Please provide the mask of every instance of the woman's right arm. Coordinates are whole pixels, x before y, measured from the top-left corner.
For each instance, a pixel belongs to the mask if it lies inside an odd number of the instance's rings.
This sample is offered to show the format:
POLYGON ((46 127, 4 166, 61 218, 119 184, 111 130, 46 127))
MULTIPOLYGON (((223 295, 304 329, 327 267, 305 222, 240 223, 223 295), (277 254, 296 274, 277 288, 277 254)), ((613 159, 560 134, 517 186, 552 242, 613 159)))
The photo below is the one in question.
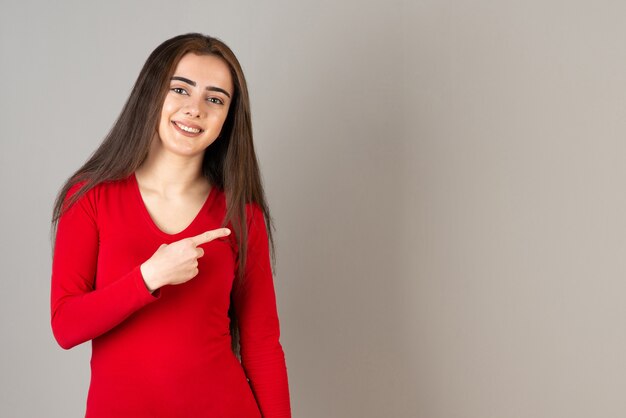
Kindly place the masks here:
MULTIPOLYGON (((68 349, 99 336, 112 329, 138 309, 160 298, 160 288, 150 293, 143 278, 139 264, 122 277, 107 286, 95 290, 95 281, 99 244, 99 236, 96 211, 92 193, 87 192, 59 218, 52 265, 51 288, 51 325, 54 337, 62 348, 68 349)), ((81 186, 82 182, 74 185, 67 193, 65 201, 81 186)))

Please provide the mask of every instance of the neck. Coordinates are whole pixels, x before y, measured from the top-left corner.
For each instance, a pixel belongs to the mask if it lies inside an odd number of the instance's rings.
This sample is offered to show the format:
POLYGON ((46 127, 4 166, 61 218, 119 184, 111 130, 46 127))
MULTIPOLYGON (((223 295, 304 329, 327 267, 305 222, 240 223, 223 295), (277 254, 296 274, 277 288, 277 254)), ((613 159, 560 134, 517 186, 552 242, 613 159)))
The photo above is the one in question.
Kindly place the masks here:
POLYGON ((206 187, 207 181, 202 173, 202 166, 203 154, 199 155, 186 156, 165 151, 156 137, 152 142, 151 148, 147 158, 135 172, 137 179, 141 178, 141 183, 147 187, 164 196, 181 195, 196 189, 200 186, 206 187))

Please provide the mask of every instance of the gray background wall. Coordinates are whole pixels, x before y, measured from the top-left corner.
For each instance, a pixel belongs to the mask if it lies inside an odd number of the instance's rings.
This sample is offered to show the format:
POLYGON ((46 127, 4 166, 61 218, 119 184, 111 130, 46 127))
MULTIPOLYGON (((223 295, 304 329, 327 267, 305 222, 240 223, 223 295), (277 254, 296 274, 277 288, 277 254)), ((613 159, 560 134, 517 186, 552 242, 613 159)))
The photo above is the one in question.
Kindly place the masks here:
POLYGON ((2 2, 0 41, 2 92, 0 96, 1 247, 0 314, 0 415, 14 417, 77 417, 83 414, 89 379, 89 343, 64 352, 54 341, 49 324, 50 249, 48 235, 52 201, 61 184, 96 148, 117 116, 146 57, 160 42, 176 34, 198 31, 220 37, 230 45, 241 60, 249 82, 256 144, 268 196, 277 224, 278 271, 275 279, 294 417, 417 417, 422 418, 625 417, 626 355, 625 167, 626 3, 618 1, 319 1, 175 2, 2 2))

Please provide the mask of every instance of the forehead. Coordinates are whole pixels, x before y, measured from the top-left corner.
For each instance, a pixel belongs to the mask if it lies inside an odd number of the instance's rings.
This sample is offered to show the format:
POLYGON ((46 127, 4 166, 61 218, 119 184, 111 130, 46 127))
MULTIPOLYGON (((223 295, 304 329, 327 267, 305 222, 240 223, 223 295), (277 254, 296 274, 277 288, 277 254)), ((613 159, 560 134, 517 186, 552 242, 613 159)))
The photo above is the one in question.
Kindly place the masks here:
POLYGON ((193 53, 186 53, 178 63, 174 72, 174 76, 181 76, 187 78, 196 82, 198 88, 203 89, 207 86, 215 86, 220 87, 228 91, 233 94, 233 84, 229 66, 222 58, 214 55, 197 55, 193 53))

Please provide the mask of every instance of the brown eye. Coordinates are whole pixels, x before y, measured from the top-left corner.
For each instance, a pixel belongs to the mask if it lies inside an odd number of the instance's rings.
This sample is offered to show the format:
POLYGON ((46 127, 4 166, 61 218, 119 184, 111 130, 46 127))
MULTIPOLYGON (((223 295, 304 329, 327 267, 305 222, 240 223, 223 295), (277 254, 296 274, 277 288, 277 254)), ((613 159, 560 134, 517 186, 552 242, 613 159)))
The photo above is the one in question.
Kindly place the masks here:
POLYGON ((223 101, 221 99, 213 97, 211 97, 206 100, 213 102, 211 103, 219 104, 223 104, 223 101))

